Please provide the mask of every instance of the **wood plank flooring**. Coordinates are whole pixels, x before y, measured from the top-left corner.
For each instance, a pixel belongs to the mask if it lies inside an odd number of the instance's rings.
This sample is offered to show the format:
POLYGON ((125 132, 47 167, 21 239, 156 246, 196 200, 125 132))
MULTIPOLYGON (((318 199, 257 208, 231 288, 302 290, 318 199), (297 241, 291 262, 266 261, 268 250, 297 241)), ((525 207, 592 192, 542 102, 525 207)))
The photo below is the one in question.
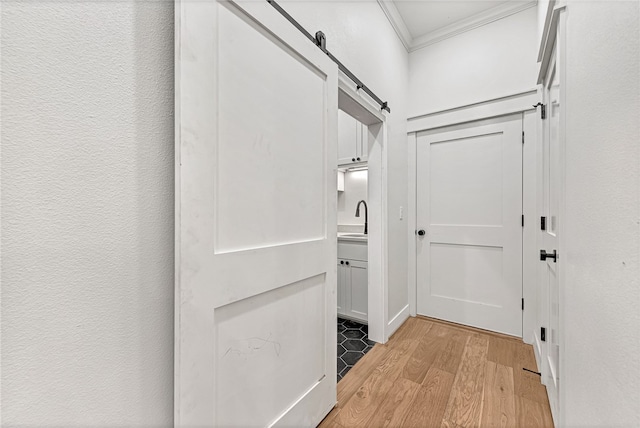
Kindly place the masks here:
POLYGON ((538 371, 531 346, 519 339, 420 317, 408 319, 385 345, 378 344, 357 363, 338 384, 338 404, 319 426, 340 428, 363 427, 412 427, 419 428, 442 427, 450 428, 467 427, 553 427, 546 391, 538 376, 523 369, 538 371))

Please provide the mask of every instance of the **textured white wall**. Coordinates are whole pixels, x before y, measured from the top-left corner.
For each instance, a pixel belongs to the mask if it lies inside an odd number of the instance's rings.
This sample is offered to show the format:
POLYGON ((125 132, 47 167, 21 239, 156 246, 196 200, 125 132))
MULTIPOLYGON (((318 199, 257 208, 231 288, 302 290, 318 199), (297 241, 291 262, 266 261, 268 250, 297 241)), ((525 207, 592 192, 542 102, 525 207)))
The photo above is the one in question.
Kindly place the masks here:
POLYGON ((595 427, 640 426, 640 130, 640 3, 636 1, 596 2, 570 1, 567 10, 566 101, 566 204, 564 261, 566 268, 564 319, 565 354, 561 387, 563 391, 564 422, 566 426, 591 426, 595 427))
POLYGON ((173 421, 173 148, 173 3, 167 2, 40 2, 3 2, 1 14, 2 178, 2 419, 8 425, 66 426, 171 425, 173 421))
POLYGON ((412 117, 491 99, 534 88, 537 75, 537 9, 533 7, 521 12, 415 51, 409 55, 409 84, 408 117, 412 117))
POLYGON ((368 192, 367 185, 368 171, 353 171, 345 173, 345 190, 342 192, 338 192, 337 212, 338 225, 364 225, 364 211, 361 210, 361 217, 355 217, 355 213, 357 204, 361 199, 368 203, 368 192))
POLYGON ((388 227, 389 245, 389 296, 388 307, 390 320, 408 303, 407 282, 407 259, 406 220, 399 220, 399 206, 406 207, 407 195, 407 176, 406 155, 407 151, 406 119, 408 55, 380 7, 375 1, 342 1, 330 2, 282 1, 281 5, 312 34, 321 29, 327 37, 327 48, 380 97, 389 102, 392 112, 388 117, 389 138, 388 165, 389 186, 388 193, 389 221, 388 227))

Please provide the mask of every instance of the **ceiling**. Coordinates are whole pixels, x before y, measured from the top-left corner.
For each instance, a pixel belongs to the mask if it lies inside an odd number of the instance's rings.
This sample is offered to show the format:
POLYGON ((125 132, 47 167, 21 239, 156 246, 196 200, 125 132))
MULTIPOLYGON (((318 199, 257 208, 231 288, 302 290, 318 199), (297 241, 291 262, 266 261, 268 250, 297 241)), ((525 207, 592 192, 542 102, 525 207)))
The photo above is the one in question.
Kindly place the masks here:
POLYGON ((499 1, 458 1, 454 0, 444 1, 436 1, 394 0, 395 5, 412 37, 416 38, 440 29, 446 26, 454 23, 500 5, 507 2, 503 0, 499 1))
POLYGON ((407 49, 411 51, 443 39, 477 27, 518 12, 533 6, 538 2, 534 0, 393 0, 378 0, 385 13, 407 49))

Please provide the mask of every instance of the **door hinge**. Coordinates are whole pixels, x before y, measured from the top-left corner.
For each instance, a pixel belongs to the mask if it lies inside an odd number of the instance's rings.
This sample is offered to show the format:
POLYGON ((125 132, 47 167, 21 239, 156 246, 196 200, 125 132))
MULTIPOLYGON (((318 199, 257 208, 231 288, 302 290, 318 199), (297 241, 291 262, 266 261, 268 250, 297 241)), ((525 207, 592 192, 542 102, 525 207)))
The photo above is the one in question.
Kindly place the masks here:
POLYGON ((522 144, 526 143, 525 142, 525 133, 523 130, 522 135, 522 144))
POLYGON ((524 215, 522 215, 521 218, 521 224, 523 228, 524 226, 524 215))
POLYGON ((541 217, 540 226, 542 231, 546 231, 546 217, 544 216, 541 217))
POLYGON ((522 298, 521 301, 521 308, 524 312, 524 298, 522 298))
POLYGON ((539 105, 541 108, 541 119, 546 119, 546 105, 540 102, 536 103, 538 104, 533 105, 534 108, 537 108, 539 105))
POLYGON ((540 339, 542 342, 546 342, 546 329, 545 327, 541 327, 541 332, 540 339))

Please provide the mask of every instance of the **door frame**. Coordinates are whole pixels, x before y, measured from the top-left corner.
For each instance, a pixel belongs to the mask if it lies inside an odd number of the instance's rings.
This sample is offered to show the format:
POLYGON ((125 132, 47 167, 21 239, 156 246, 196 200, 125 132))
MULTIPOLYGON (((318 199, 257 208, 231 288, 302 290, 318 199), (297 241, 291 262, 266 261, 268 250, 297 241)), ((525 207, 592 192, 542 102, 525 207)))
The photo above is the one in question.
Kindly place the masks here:
POLYGON ((386 114, 382 112, 362 93, 355 88, 353 84, 339 77, 338 88, 338 107, 368 126, 368 178, 367 182, 369 219, 368 227, 369 229, 367 246, 368 258, 368 335, 370 340, 380 343, 386 343, 393 332, 389 324, 388 301, 388 204, 387 196, 388 170, 388 128, 386 120, 386 114))
POLYGON ((417 316, 417 253, 416 249, 417 211, 417 136, 419 132, 520 113, 523 117, 523 130, 525 134, 525 141, 523 149, 523 189, 522 200, 525 223, 523 231, 522 295, 525 301, 522 319, 522 338, 525 343, 531 344, 535 341, 533 333, 536 324, 537 292, 536 273, 537 265, 537 241, 536 234, 537 198, 536 194, 538 165, 539 161, 537 154, 540 138, 536 120, 536 111, 532 106, 539 101, 538 89, 530 89, 516 94, 433 113, 417 118, 410 123, 408 135, 408 208, 407 212, 408 270, 408 288, 410 316, 417 316))
MULTIPOLYGON (((565 313, 564 308, 565 297, 566 266, 562 264, 566 246, 563 221, 566 212, 565 205, 565 190, 566 158, 565 150, 566 132, 566 113, 560 115, 559 123, 558 174, 558 227, 557 247, 558 255, 558 304, 559 308, 558 329, 559 351, 557 373, 559 379, 557 395, 558 405, 556 414, 552 414, 556 426, 564 426, 565 422, 563 404, 566 400, 563 378, 565 367, 565 313)), ((549 95, 545 93, 550 71, 557 65, 560 87, 559 97, 561 106, 566 106, 566 18, 566 4, 558 4, 550 1, 544 27, 544 40, 540 47, 539 55, 542 60, 539 66, 538 83, 540 83, 540 97, 542 102, 546 103, 549 95)), ((547 377, 547 346, 540 341, 540 327, 548 327, 549 319, 548 295, 540 287, 540 271, 536 273, 536 286, 540 294, 545 297, 538 300, 536 319, 534 353, 543 383, 547 377)), ((537 172, 539 186, 542 190, 544 168, 542 148, 543 138, 549 138, 545 133, 549 126, 537 117, 537 126, 541 135, 539 161, 537 172)), ((544 248, 543 233, 539 228, 536 234, 537 250, 544 248)), ((542 197, 542 191, 537 201, 537 210, 538 216, 543 215, 544 207, 542 197)))

